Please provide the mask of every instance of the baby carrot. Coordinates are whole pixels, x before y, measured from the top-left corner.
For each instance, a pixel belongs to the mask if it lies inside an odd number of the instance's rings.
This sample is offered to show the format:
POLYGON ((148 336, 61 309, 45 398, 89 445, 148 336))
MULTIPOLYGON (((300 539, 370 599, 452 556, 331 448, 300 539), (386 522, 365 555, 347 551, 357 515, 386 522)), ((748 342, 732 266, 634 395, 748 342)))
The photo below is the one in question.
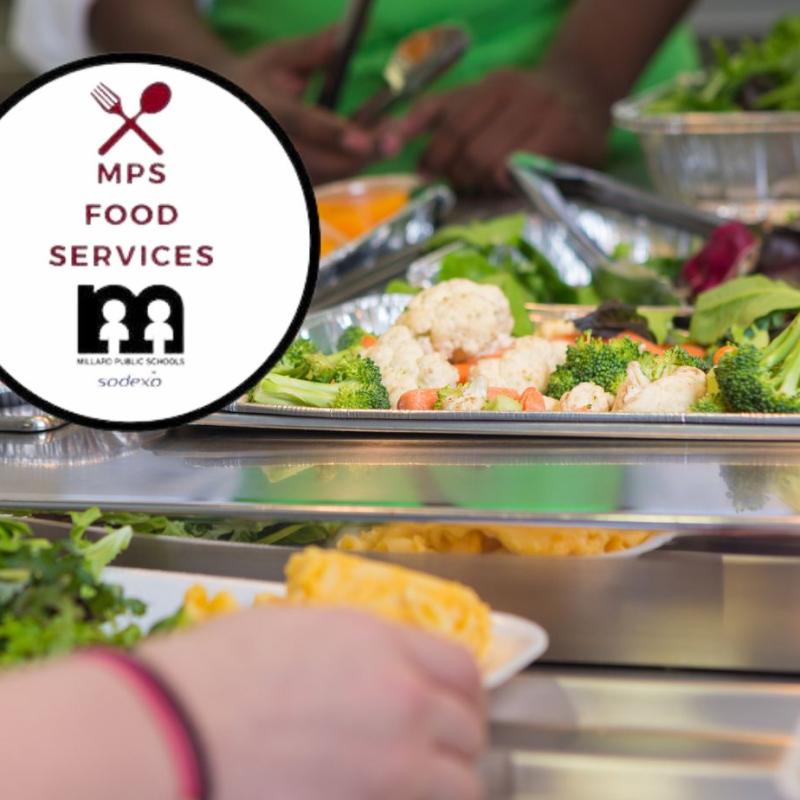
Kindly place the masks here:
POLYGON ((520 398, 520 401, 523 411, 545 411, 545 402, 542 393, 534 387, 528 387, 523 392, 520 398))
POLYGON ((454 365, 458 371, 459 379, 459 383, 463 384, 468 382, 471 370, 475 364, 475 360, 458 363, 454 365))
POLYGON ((705 358, 706 354, 705 349, 698 345, 694 344, 680 344, 679 346, 683 349, 690 355, 695 356, 699 358, 705 358))
POLYGON ((438 389, 414 389, 406 392, 399 398, 398 405, 398 410, 429 411, 433 410, 438 398, 438 389))
POLYGON ((714 365, 718 365, 722 358, 729 353, 734 352, 737 348, 733 345, 726 345, 717 349, 713 356, 712 360, 714 365))

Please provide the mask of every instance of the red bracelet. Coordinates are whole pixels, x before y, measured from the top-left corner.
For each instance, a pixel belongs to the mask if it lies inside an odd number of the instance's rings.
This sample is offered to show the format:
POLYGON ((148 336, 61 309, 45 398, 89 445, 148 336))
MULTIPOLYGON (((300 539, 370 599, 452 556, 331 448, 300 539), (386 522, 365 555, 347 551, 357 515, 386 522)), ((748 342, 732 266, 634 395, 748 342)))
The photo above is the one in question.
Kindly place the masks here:
POLYGON ((210 796, 210 782, 207 759, 194 725, 180 702, 172 691, 152 668, 125 651, 108 648, 92 648, 81 652, 82 656, 104 663, 126 679, 137 691, 160 728, 172 761, 176 768, 179 782, 179 797, 183 800, 207 800, 210 796))

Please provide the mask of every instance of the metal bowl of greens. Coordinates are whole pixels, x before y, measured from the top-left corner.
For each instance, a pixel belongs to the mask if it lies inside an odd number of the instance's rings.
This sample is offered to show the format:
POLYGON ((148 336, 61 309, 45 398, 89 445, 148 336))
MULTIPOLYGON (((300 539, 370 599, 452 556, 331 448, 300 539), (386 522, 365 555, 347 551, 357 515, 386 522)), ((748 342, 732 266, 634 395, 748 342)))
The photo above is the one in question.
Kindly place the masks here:
POLYGON ((615 123, 639 136, 656 190, 667 196, 724 216, 735 217, 751 222, 766 221, 785 222, 800 210, 800 14, 781 20, 761 43, 747 43, 736 52, 729 52, 722 44, 715 44, 714 63, 704 74, 682 75, 671 83, 644 95, 619 102, 614 109, 615 123))

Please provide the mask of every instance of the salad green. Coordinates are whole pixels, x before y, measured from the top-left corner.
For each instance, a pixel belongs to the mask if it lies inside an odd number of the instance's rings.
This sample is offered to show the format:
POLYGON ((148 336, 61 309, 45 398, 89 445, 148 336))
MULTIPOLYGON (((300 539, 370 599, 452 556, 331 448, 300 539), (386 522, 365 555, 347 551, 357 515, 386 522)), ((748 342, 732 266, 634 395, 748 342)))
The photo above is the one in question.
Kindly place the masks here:
POLYGON ((696 75, 684 75, 676 81, 669 91, 650 104, 647 110, 652 114, 699 112, 775 111, 800 111, 800 15, 792 15, 781 19, 761 42, 746 40, 736 52, 732 52, 719 40, 713 42, 714 63, 701 79, 696 75))
POLYGON ((782 281, 774 280, 762 275, 751 275, 731 280, 698 295, 690 327, 690 335, 693 341, 703 345, 713 344, 727 335, 735 340, 750 337, 747 329, 763 320, 768 324, 775 321, 772 317, 775 313, 800 310, 800 290, 782 281))
POLYGON ((98 519, 99 511, 92 509, 77 516, 69 537, 57 542, 34 537, 27 523, 8 517, 0 517, 0 665, 5 666, 65 653, 82 646, 105 645, 128 648, 144 635, 138 625, 126 620, 143 614, 147 608, 141 601, 126 597, 120 588, 104 582, 101 577, 103 569, 128 545, 133 531, 128 526, 115 530, 109 529, 101 539, 91 543, 83 537, 87 526, 98 519))

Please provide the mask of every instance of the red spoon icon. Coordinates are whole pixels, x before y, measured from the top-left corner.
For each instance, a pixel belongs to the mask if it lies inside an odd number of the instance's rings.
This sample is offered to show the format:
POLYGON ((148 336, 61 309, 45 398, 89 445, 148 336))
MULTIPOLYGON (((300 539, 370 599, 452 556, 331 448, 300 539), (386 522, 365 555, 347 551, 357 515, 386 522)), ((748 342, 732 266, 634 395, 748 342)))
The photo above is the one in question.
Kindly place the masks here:
POLYGON ((140 110, 134 117, 130 118, 126 116, 123 110, 119 96, 102 83, 91 94, 105 112, 118 115, 125 120, 124 124, 117 130, 99 150, 99 155, 105 155, 128 131, 132 130, 160 156, 163 152, 162 148, 138 125, 138 118, 143 114, 153 114, 161 112, 168 104, 171 98, 171 91, 168 85, 159 81, 146 87, 142 93, 140 100, 140 110))

